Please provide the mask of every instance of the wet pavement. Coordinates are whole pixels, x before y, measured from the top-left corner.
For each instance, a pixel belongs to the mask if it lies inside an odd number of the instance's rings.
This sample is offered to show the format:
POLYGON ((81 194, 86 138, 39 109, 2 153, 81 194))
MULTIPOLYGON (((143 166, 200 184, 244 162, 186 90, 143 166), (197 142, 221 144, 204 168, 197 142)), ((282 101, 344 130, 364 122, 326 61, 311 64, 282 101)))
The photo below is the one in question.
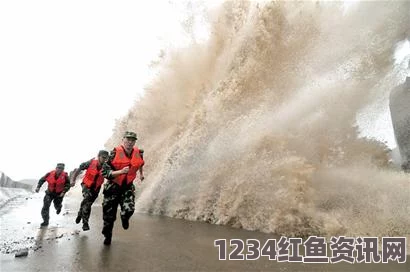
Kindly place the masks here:
POLYGON ((272 235, 197 222, 193 222, 143 214, 135 214, 130 221, 130 226, 128 230, 122 230, 120 221, 116 221, 111 247, 103 245, 103 237, 100 232, 102 227, 102 217, 101 198, 93 206, 90 224, 91 230, 86 232, 81 230, 81 225, 74 222, 78 207, 81 199, 78 187, 68 193, 63 203, 63 209, 60 215, 56 214, 52 205, 50 209, 50 225, 46 228, 40 228, 41 218, 40 211, 44 193, 35 194, 10 201, 7 206, 0 210, 1 228, 1 271, 410 271, 409 255, 407 263, 403 264, 392 263, 384 264, 350 264, 346 263, 332 264, 311 264, 279 262, 275 260, 270 261, 267 256, 262 256, 257 260, 234 261, 218 260, 218 248, 214 246, 214 239, 258 239, 262 244, 269 238, 279 238, 272 235), (15 257, 15 253, 28 248, 28 256, 15 257))

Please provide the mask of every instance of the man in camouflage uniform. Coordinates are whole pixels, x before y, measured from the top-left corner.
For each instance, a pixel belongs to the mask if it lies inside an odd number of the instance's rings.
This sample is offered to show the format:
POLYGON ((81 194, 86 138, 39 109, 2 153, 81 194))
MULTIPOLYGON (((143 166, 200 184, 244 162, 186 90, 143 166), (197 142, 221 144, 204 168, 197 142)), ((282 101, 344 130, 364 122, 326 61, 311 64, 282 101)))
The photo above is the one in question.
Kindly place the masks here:
POLYGON ((75 221, 78 225, 83 220, 82 230, 86 231, 90 229, 89 224, 89 219, 91 211, 91 207, 94 202, 98 196, 101 187, 104 181, 104 177, 102 175, 102 171, 103 167, 109 167, 106 163, 109 153, 104 150, 100 150, 98 154, 97 159, 92 159, 79 165, 79 168, 75 169, 72 176, 73 187, 77 177, 81 172, 81 171, 86 170, 83 180, 81 184, 82 188, 83 199, 80 205, 77 217, 75 221))
POLYGON ((124 135, 122 145, 115 147, 111 152, 107 164, 111 168, 103 168, 103 176, 109 181, 104 185, 103 216, 104 224, 102 234, 105 236, 104 245, 111 245, 112 232, 115 220, 116 220, 117 208, 119 204, 122 211, 120 212, 123 229, 128 229, 129 225, 129 218, 133 215, 135 206, 135 187, 133 182, 137 175, 137 172, 140 171, 140 178, 143 179, 141 167, 143 166, 144 160, 142 159, 140 150, 134 146, 137 139, 136 133, 127 131, 124 135))
POLYGON ((65 194, 70 188, 70 180, 67 173, 63 171, 65 166, 63 163, 58 163, 55 170, 49 172, 40 179, 37 186, 35 192, 38 193, 40 189, 44 182, 48 181, 48 187, 45 193, 43 201, 43 205, 41 213, 43 219, 43 223, 41 223, 41 226, 48 226, 49 222, 49 209, 52 201, 58 215, 61 211, 62 207, 62 202, 65 194))

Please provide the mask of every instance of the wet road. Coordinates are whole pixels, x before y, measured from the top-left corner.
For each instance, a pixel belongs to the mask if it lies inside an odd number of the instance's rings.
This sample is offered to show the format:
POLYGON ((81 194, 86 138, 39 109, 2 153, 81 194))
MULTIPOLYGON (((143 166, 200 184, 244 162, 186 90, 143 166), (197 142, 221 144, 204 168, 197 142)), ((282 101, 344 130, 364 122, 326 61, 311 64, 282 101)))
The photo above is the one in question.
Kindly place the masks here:
POLYGON ((39 228, 41 221, 40 211, 44 193, 34 194, 30 196, 12 200, 5 208, 0 210, 1 228, 1 271, 410 271, 410 262, 403 264, 390 263, 386 264, 356 264, 352 265, 347 263, 327 264, 280 263, 276 261, 269 261, 265 255, 254 261, 218 261, 218 249, 214 245, 214 239, 258 239, 262 243, 271 238, 278 238, 271 235, 196 222, 189 222, 182 220, 139 214, 133 216, 128 230, 122 230, 120 220, 116 222, 111 246, 103 246, 103 237, 100 232, 102 227, 100 199, 94 204, 90 224, 91 230, 86 232, 81 230, 81 224, 76 225, 74 221, 80 200, 79 187, 68 194, 63 203, 63 210, 60 215, 56 215, 54 208, 50 210, 50 224, 48 228, 39 228), (30 248, 28 256, 19 258, 14 258, 14 253, 21 248, 30 248))

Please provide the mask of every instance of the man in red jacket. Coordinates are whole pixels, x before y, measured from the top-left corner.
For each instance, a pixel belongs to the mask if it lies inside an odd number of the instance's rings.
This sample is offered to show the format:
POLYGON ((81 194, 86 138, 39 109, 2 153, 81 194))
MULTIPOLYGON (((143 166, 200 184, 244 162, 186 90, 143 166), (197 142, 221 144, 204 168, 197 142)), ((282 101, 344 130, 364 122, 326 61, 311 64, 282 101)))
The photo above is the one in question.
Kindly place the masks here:
POLYGON ((65 165, 62 163, 58 163, 55 170, 49 172, 40 179, 38 183, 37 187, 35 191, 38 193, 43 183, 47 181, 48 185, 43 201, 43 205, 41 213, 43 220, 40 226, 48 226, 49 222, 49 209, 52 201, 58 215, 61 211, 63 198, 65 194, 70 188, 70 180, 68 174, 64 170, 65 165))
POLYGON ((100 150, 98 154, 97 159, 92 159, 88 161, 83 163, 73 172, 72 181, 73 182, 72 186, 74 186, 76 178, 82 172, 80 171, 86 170, 83 180, 81 184, 82 188, 83 199, 80 205, 77 217, 75 221, 78 225, 82 220, 83 224, 82 228, 85 232, 90 229, 89 224, 89 219, 91 212, 91 207, 94 202, 98 196, 101 187, 104 181, 104 177, 102 175, 102 171, 103 167, 107 167, 106 162, 108 158, 109 153, 104 150, 100 150))
POLYGON ((140 169, 141 181, 143 178, 141 168, 144 164, 144 161, 138 148, 134 147, 137 137, 136 133, 128 131, 124 134, 122 145, 115 147, 111 152, 107 164, 110 168, 103 169, 103 175, 108 181, 105 183, 103 192, 104 196, 103 205, 103 216, 104 224, 102 234, 105 236, 104 245, 111 245, 112 232, 117 212, 118 205, 120 205, 121 211, 121 219, 123 228, 128 230, 129 224, 129 218, 133 215, 135 207, 135 187, 133 183, 137 176, 137 173, 140 169))

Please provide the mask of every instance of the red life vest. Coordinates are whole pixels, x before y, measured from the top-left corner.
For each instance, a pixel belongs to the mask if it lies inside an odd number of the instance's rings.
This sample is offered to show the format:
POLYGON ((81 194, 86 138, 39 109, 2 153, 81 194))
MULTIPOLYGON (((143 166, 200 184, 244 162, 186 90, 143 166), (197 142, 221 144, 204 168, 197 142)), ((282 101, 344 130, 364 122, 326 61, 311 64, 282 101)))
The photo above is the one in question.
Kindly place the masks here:
POLYGON ((64 191, 65 182, 68 175, 67 173, 63 171, 56 180, 56 177, 55 179, 56 171, 54 170, 50 172, 46 179, 46 180, 48 183, 48 190, 49 192, 60 193, 64 191))
POLYGON ((95 183, 95 188, 96 190, 100 188, 104 181, 104 177, 102 175, 102 166, 100 170, 98 170, 98 161, 99 160, 93 159, 90 164, 84 176, 83 181, 83 182, 87 188, 91 188, 95 183))
POLYGON ((115 148, 116 153, 114 158, 111 163, 115 170, 120 170, 125 167, 129 165, 129 172, 126 174, 122 174, 114 178, 114 182, 118 184, 118 185, 122 185, 123 182, 127 182, 127 184, 131 184, 134 180, 136 178, 136 174, 139 168, 144 164, 144 160, 141 158, 140 153, 138 148, 134 147, 131 156, 131 158, 127 157, 123 145, 115 148))

